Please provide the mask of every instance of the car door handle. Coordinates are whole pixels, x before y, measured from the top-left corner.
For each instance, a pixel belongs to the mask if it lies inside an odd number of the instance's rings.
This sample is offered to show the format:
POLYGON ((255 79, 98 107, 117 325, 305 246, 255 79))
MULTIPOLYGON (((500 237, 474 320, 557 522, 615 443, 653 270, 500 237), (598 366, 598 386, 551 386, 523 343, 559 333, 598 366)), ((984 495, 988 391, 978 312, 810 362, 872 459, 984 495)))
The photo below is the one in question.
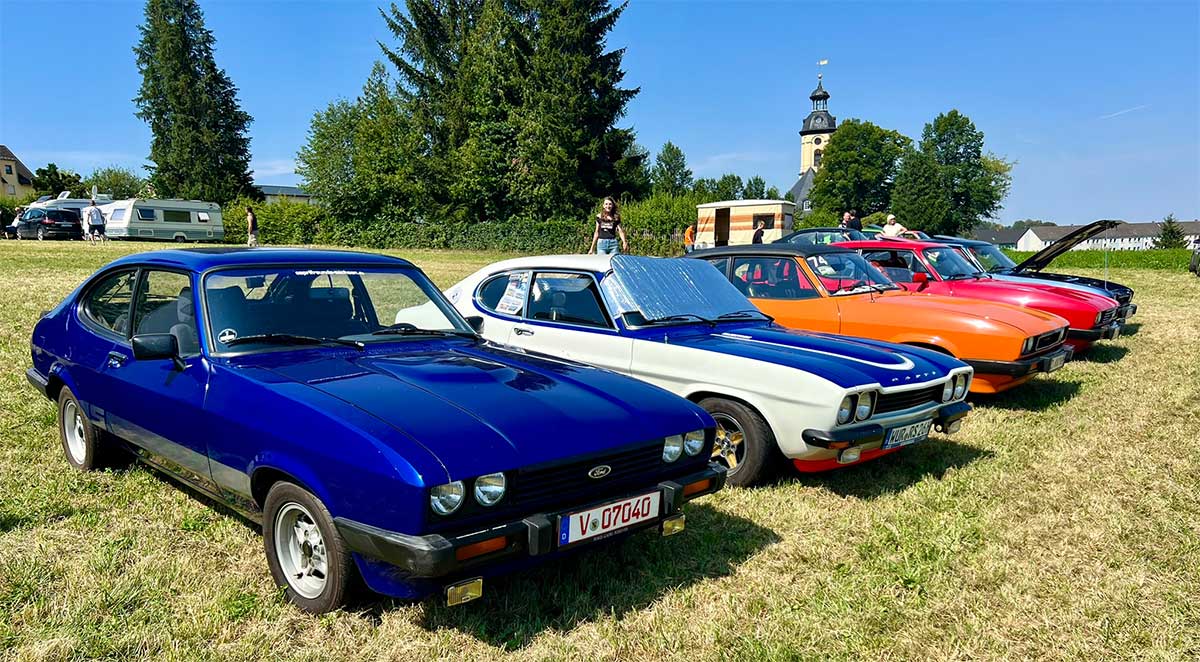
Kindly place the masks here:
POLYGON ((517 335, 526 336, 530 336, 534 335, 534 331, 530 329, 522 328, 515 328, 514 331, 517 335))
POLYGON ((107 366, 110 368, 119 368, 123 366, 129 358, 123 354, 116 352, 109 352, 107 359, 107 366))

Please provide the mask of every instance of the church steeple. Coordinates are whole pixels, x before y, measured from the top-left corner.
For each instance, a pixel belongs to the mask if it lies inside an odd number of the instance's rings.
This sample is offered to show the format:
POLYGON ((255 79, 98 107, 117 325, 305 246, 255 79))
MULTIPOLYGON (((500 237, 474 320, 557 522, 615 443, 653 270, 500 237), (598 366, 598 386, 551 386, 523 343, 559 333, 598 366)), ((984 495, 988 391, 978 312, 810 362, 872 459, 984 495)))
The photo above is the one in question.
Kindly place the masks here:
POLYGON ((818 85, 809 96, 812 103, 812 111, 804 120, 800 133, 802 138, 801 151, 801 167, 800 174, 804 175, 807 171, 819 169, 822 155, 829 139, 836 129, 836 118, 828 112, 828 101, 830 95, 823 86, 822 74, 818 72, 818 85))
POLYGON ((823 87, 822 78, 822 74, 818 73, 818 86, 810 95, 810 100, 812 101, 813 111, 827 110, 827 102, 830 96, 828 92, 823 87))

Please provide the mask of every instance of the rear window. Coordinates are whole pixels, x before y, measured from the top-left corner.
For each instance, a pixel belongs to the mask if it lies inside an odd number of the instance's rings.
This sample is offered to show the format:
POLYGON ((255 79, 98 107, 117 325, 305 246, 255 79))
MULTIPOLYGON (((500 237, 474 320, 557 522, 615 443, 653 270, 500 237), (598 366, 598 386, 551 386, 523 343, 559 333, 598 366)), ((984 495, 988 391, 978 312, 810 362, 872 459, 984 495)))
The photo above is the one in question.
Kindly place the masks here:
POLYGON ((56 210, 47 210, 47 216, 55 221, 64 222, 78 222, 79 218, 73 211, 67 210, 56 210))

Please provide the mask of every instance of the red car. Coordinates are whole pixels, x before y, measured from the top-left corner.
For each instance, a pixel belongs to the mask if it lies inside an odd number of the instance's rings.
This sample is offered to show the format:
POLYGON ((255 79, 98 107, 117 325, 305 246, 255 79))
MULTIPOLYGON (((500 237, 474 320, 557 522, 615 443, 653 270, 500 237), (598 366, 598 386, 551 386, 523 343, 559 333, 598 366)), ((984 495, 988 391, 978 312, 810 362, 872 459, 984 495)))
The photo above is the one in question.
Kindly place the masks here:
POLYGON ((997 280, 979 272, 952 247, 937 243, 917 241, 874 240, 868 241, 840 242, 836 245, 858 251, 899 285, 911 291, 1008 303, 1056 314, 1066 319, 1070 325, 1067 342, 1077 352, 1086 351, 1096 340, 1114 338, 1119 334, 1121 326, 1117 317, 1119 304, 1116 300, 1106 296, 1058 287, 1052 284, 1017 283, 997 280))

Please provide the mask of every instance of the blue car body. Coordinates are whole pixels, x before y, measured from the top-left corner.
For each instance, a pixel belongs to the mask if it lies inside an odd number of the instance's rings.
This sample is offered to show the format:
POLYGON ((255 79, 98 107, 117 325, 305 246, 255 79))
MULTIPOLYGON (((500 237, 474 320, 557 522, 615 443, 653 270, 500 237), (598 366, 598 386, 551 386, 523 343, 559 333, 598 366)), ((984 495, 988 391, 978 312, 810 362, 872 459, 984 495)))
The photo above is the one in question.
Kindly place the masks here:
POLYGON ((663 517, 678 510, 683 501, 716 491, 724 484, 724 469, 709 462, 713 421, 701 408, 663 390, 616 374, 570 362, 520 353, 470 337, 398 337, 361 348, 320 345, 244 354, 213 352, 213 332, 205 322, 204 278, 224 270, 259 265, 339 267, 350 265, 406 270, 412 278, 428 282, 416 267, 397 258, 347 252, 295 250, 202 249, 157 251, 120 258, 97 273, 35 324, 28 381, 53 400, 68 386, 93 426, 129 446, 141 459, 260 522, 265 495, 276 480, 292 481, 317 496, 333 517, 370 589, 403 598, 419 598, 459 578, 491 575, 559 554, 557 514, 651 490, 664 493, 663 517), (170 271, 190 278, 201 351, 178 366, 167 360, 138 360, 132 352, 131 334, 101 333, 81 312, 81 300, 91 286, 110 274, 130 269, 170 271), (431 486, 504 471, 513 485, 503 501, 486 509, 469 500, 453 516, 439 516, 429 508, 431 486), (709 431, 704 452, 667 464, 662 458, 663 438, 700 429, 709 431), (456 559, 455 550, 497 533, 507 536, 504 549, 466 561, 456 559), (605 480, 590 480, 585 472, 600 463, 613 468, 605 480), (684 495, 681 485, 710 479, 706 489, 684 495))

